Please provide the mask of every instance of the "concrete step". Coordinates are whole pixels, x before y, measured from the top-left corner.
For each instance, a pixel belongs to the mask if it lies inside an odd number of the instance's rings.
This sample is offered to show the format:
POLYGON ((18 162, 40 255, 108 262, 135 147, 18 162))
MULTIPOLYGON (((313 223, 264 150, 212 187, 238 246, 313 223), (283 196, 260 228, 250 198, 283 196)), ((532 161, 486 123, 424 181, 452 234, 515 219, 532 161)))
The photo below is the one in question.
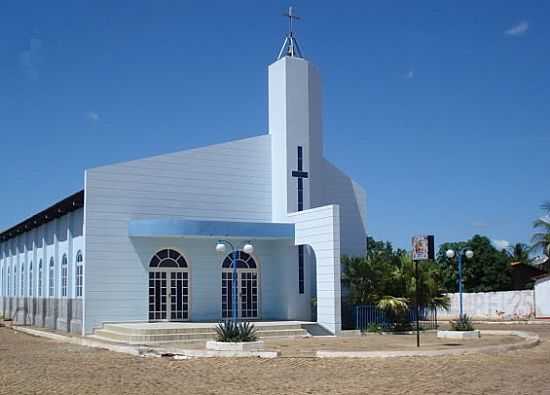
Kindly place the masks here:
MULTIPOLYGON (((131 335, 158 335, 188 333, 190 334, 195 333, 211 333, 215 335, 216 331, 215 327, 166 327, 160 326, 156 328, 152 327, 137 327, 139 326, 132 327, 114 324, 105 324, 101 330, 106 330, 119 333, 123 333, 131 335)), ((279 325, 266 325, 256 326, 256 330, 259 332, 268 331, 291 330, 303 330, 302 324, 281 324, 279 325)))
MULTIPOLYGON (((209 327, 181 327, 159 326, 158 328, 144 327, 131 327, 113 324, 105 324, 103 328, 95 330, 93 337, 100 340, 130 344, 134 345, 166 343, 171 342, 190 342, 215 339, 216 335, 215 328, 209 327)), ((277 325, 256 326, 256 333, 259 338, 286 337, 300 337, 309 336, 309 333, 298 324, 281 324, 277 325)))
POLYGON ((105 324, 102 329, 112 331, 112 332, 123 333, 131 335, 155 335, 160 334, 197 333, 211 333, 215 334, 215 328, 203 327, 191 328, 177 327, 169 328, 165 327, 159 328, 149 328, 131 327, 123 326, 115 324, 105 324))
POLYGON ((167 342, 177 342, 207 340, 215 339, 215 333, 190 333, 184 334, 180 333, 172 334, 139 335, 135 335, 105 330, 97 330, 94 335, 101 339, 103 339, 131 344, 147 344, 167 342))
POLYGON ((258 330, 256 333, 259 338, 282 337, 304 337, 309 336, 308 332, 301 328, 299 329, 292 329, 272 330, 266 331, 262 330, 258 330))

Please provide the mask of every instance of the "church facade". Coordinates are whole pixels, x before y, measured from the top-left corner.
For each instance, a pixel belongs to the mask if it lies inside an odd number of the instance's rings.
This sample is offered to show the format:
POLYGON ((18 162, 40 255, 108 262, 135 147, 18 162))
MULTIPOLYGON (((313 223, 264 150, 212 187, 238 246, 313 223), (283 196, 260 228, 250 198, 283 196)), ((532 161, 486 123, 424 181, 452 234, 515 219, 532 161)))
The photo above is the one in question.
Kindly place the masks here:
POLYGON ((364 255, 366 246, 366 195, 362 188, 323 156, 323 136, 320 75, 314 66, 301 56, 291 33, 277 60, 268 67, 269 133, 265 135, 85 170, 83 189, 0 234, 0 313, 19 322, 87 334, 109 322, 146 321, 217 321, 233 317, 246 320, 286 320, 315 321, 334 334, 341 330, 341 255, 364 255), (223 254, 216 247, 222 240, 229 247, 223 254))

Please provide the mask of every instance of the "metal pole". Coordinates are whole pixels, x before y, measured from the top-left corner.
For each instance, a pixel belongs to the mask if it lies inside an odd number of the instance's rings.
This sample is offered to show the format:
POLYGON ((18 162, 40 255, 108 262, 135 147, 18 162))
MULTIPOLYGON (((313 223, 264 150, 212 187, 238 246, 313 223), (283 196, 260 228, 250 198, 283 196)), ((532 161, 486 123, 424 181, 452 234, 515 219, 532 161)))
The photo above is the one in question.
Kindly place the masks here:
POLYGON ((223 243, 230 246, 231 250, 230 254, 232 261, 232 302, 231 300, 232 307, 232 311, 231 318, 233 322, 237 322, 237 314, 238 300, 237 295, 238 289, 237 282, 238 278, 237 273, 237 263, 238 255, 237 257, 238 252, 230 241, 226 240, 220 240, 219 243, 223 243))
POLYGON ((415 303, 416 307, 416 323, 417 347, 420 347, 420 340, 419 319, 419 280, 418 262, 416 259, 415 263, 415 267, 416 287, 416 299, 415 303))
POLYGON ((237 321, 237 305, 238 301, 237 296, 238 289, 237 284, 238 279, 237 276, 237 255, 238 253, 230 242, 228 242, 232 250, 231 254, 232 258, 232 321, 235 322, 237 321))
POLYGON ((463 315, 463 283, 462 276, 463 278, 462 267, 462 257, 463 253, 462 251, 458 253, 457 257, 458 261, 459 281, 459 303, 460 307, 459 308, 460 310, 459 315, 459 319, 462 319, 463 315))

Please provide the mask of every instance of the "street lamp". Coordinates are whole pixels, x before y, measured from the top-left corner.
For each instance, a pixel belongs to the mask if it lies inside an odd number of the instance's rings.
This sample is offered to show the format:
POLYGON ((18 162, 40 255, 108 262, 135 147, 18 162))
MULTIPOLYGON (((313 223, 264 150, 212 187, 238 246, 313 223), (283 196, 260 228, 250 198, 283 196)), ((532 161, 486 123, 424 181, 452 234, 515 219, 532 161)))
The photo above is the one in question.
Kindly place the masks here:
MULTIPOLYGON (((227 245, 231 248, 232 268, 232 321, 235 322, 237 321, 238 294, 238 288, 237 283, 238 279, 237 272, 237 265, 238 251, 230 241, 226 240, 219 240, 217 243, 215 248, 217 253, 221 254, 225 254, 227 245)), ((254 251, 254 247, 248 240, 242 247, 243 251, 248 254, 252 254, 254 251)))
POLYGON ((459 277, 459 289, 460 307, 460 311, 459 318, 461 319, 463 316, 463 272, 462 263, 464 255, 467 259, 471 259, 474 255, 474 252, 468 248, 464 248, 457 253, 451 249, 447 250, 446 253, 447 258, 451 259, 456 256, 457 258, 459 277))

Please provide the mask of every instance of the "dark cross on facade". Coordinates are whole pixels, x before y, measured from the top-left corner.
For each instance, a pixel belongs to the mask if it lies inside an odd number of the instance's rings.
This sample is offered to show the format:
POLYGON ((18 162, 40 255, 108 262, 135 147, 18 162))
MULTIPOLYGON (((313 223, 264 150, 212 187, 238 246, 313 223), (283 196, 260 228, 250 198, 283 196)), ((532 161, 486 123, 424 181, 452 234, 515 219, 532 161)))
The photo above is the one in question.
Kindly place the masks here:
POLYGON ((298 169, 292 172, 292 176, 298 178, 298 211, 303 211, 303 189, 304 191, 303 183, 303 179, 308 177, 308 172, 303 170, 303 148, 300 146, 297 147, 298 157, 298 169))
MULTIPOLYGON (((303 180, 304 178, 308 178, 308 172, 303 170, 303 147, 299 146, 297 147, 298 169, 292 172, 292 176, 298 179, 298 211, 303 211, 303 189, 304 191, 303 180)), ((304 261, 304 246, 300 245, 298 248, 299 283, 299 293, 303 295, 305 290, 304 261)))

